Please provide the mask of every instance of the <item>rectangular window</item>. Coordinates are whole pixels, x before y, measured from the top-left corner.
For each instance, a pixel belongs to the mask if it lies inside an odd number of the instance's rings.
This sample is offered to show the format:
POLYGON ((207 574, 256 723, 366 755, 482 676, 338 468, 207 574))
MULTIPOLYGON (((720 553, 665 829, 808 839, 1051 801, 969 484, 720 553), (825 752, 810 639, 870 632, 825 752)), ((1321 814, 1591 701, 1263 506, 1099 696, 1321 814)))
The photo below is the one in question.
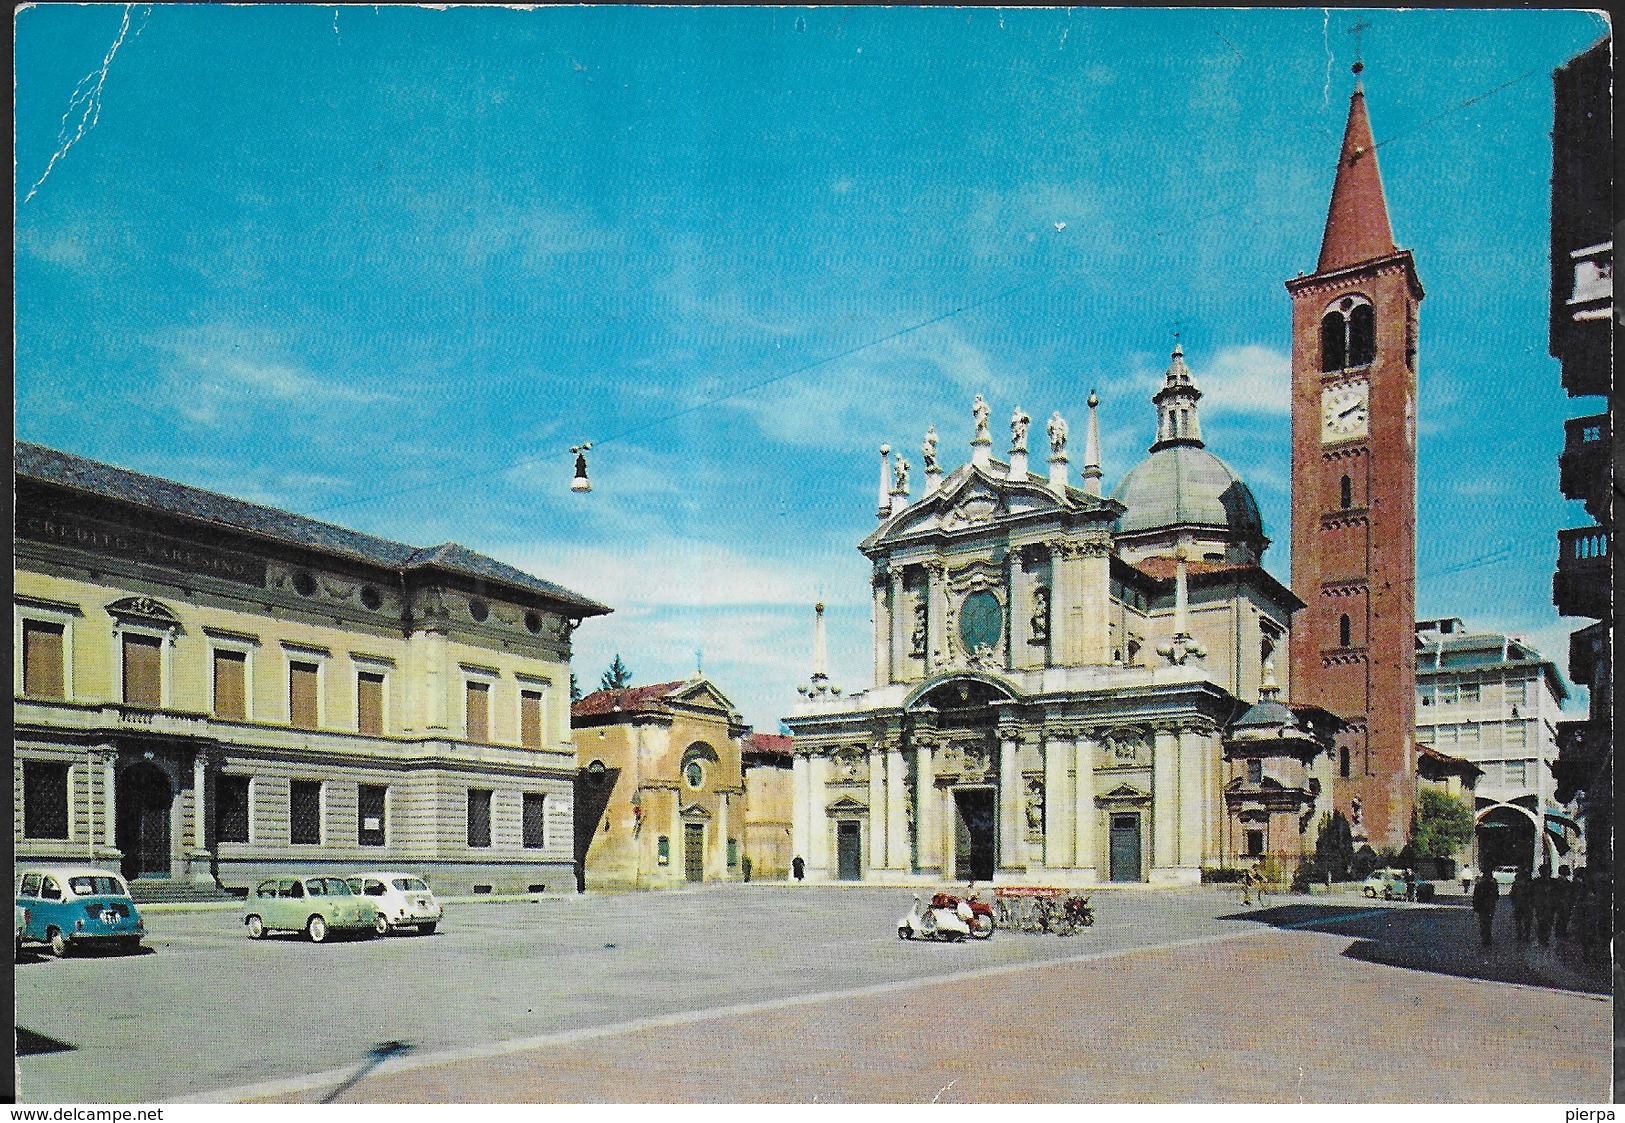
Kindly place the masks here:
POLYGON ((538 690, 522 690, 521 697, 520 725, 521 729, 521 743, 525 748, 542 749, 542 710, 543 694, 538 690))
POLYGON ((1252 857, 1262 857, 1265 851, 1265 833, 1260 830, 1248 830, 1246 834, 1247 856, 1252 857))
POLYGON ((63 625, 25 619, 23 626, 24 663, 23 674, 24 694, 33 697, 65 699, 64 648, 65 629, 63 625))
POLYGON ((1521 760, 1515 761, 1506 761, 1504 765, 1504 783, 1508 786, 1522 787, 1528 784, 1528 762, 1521 760))
POLYGON ((302 781, 296 780, 291 782, 289 816, 291 844, 320 845, 322 841, 322 810, 321 805, 322 783, 318 781, 302 781))
POLYGON ((123 676, 124 688, 123 701, 130 705, 158 708, 162 703, 161 660, 162 640, 156 637, 126 633, 123 637, 123 676))
POLYGON ((305 662, 291 662, 289 675, 290 721, 294 727, 314 730, 318 723, 318 692, 319 668, 317 664, 305 662))
POLYGON ((1415 738, 1418 743, 1428 744, 1432 743, 1435 738, 1435 728, 1426 726, 1419 726, 1416 730, 1415 738))
POLYGON ((1249 784, 1254 785, 1260 785, 1262 782, 1262 760, 1255 758, 1247 760, 1247 779, 1249 784))
POLYGON ((357 682, 358 732, 364 735, 382 735, 384 731, 383 715, 384 693, 384 674, 374 672, 359 672, 357 682))
POLYGON ((1465 723, 1459 727, 1458 744, 1464 747, 1479 745, 1479 725, 1475 723, 1465 723))
POLYGON ((1480 684, 1476 682, 1459 684, 1459 698, 1462 703, 1478 703, 1480 699, 1480 684))
POLYGON ((246 674, 247 658, 244 652, 216 649, 213 654, 214 713, 217 717, 233 720, 247 720, 246 674))
POLYGON ((1458 728, 1453 725, 1442 725, 1437 728, 1437 736, 1436 743, 1440 745, 1454 745, 1457 741, 1458 728))
POLYGON ((23 766, 24 810, 24 835, 29 838, 48 839, 69 839, 69 816, 68 765, 64 763, 25 761, 23 766))
POLYGON ((729 838, 727 841, 727 865, 730 867, 735 867, 739 865, 738 842, 737 838, 729 838))
POLYGON ((522 818, 522 843, 525 848, 543 848, 546 844, 545 817, 546 798, 543 793, 523 793, 522 818))
POLYGON ((222 775, 218 779, 216 799, 216 837, 219 842, 246 843, 250 842, 250 776, 222 775))
POLYGON ((1436 697, 1436 690, 1432 684, 1418 687, 1418 705, 1422 707, 1429 707, 1434 705, 1436 697))
POLYGON ((378 785, 358 785, 358 843, 364 846, 382 846, 386 845, 385 828, 385 810, 387 795, 387 787, 378 785))
POLYGON ((491 846, 491 806, 492 794, 491 790, 467 789, 467 843, 468 847, 487 848, 491 846))
POLYGON ((1458 686, 1454 683, 1438 684, 1437 690, 1438 702, 1442 705, 1454 705, 1458 699, 1458 686))
POLYGON ((1504 746, 1521 748, 1527 744, 1527 723, 1520 721, 1508 723, 1504 726, 1504 746))
POLYGON ((482 743, 489 741, 489 683, 468 680, 465 685, 467 740, 482 743))

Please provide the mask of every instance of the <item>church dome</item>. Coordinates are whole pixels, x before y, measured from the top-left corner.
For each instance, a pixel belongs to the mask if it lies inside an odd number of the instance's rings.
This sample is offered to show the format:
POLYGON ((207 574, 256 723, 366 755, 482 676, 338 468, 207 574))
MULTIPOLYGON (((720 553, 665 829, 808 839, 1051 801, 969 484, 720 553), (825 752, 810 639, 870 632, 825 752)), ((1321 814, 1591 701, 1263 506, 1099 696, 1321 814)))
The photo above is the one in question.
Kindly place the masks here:
POLYGON ((1110 497, 1127 508, 1114 528, 1119 535, 1177 526, 1198 526, 1226 531, 1235 540, 1252 541, 1263 537, 1262 520, 1253 494, 1235 471, 1220 458, 1196 444, 1175 444, 1157 449, 1123 478, 1110 497))

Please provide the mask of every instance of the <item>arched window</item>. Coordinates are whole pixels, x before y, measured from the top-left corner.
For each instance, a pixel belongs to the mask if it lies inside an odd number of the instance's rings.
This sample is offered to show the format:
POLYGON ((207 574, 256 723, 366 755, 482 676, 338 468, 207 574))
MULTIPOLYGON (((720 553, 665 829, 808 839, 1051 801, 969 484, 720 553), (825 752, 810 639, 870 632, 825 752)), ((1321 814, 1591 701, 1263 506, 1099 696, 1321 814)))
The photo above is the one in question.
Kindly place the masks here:
POLYGON ((1346 510, 1350 508, 1352 504, 1352 483, 1351 479, 1347 474, 1341 477, 1340 490, 1340 499, 1341 507, 1346 510))
POLYGON ((1351 645, 1351 621, 1349 616, 1345 614, 1340 616, 1339 623, 1339 638, 1340 646, 1347 647, 1351 645))
POLYGON ((1345 746, 1339 749, 1339 776, 1347 779, 1350 775, 1350 756, 1348 748, 1345 746))
POLYGON ((1321 364, 1321 371, 1334 371, 1344 369, 1346 356, 1346 324, 1342 313, 1334 309, 1327 312, 1323 318, 1321 332, 1322 353, 1321 364))
POLYGON ((1373 361, 1375 353, 1375 333, 1374 310, 1370 304, 1361 303, 1355 306, 1349 316, 1348 353, 1348 366, 1355 367, 1366 365, 1373 361))

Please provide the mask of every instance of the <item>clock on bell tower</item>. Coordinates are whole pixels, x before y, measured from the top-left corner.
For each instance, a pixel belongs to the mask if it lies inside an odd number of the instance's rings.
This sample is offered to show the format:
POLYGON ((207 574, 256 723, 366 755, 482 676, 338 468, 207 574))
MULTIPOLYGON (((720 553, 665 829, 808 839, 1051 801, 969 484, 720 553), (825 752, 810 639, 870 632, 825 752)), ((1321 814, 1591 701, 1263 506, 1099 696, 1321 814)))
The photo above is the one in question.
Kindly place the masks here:
POLYGON ((1407 841, 1415 792, 1414 709, 1417 310, 1423 294, 1411 253, 1394 244, 1362 88, 1355 82, 1316 272, 1285 282, 1293 303, 1292 396, 1292 588, 1308 605, 1297 617, 1291 635, 1292 701, 1321 706, 1348 723, 1337 742, 1333 804, 1348 817, 1357 840, 1398 848, 1407 841))

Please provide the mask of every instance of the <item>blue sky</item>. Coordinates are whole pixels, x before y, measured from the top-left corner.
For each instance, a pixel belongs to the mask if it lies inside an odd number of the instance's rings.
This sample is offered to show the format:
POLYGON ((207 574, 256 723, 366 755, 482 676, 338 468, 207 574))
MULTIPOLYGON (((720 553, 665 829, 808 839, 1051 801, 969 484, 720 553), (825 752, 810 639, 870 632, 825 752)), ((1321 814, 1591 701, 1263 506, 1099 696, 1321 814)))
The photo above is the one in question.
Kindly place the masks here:
MULTIPOLYGON (((605 600, 619 610, 577 632, 576 673, 588 688, 618 650, 642 683, 691 673, 696 657, 759 729, 772 730, 809 672, 811 603, 830 604, 832 677, 853 688, 870 676, 867 567, 854 545, 872 526, 879 443, 915 450, 934 422, 949 467, 968 457, 971 396, 985 393, 1000 423, 1017 404, 1038 419, 1059 408, 1079 431, 1090 387, 1099 387, 1107 488, 1144 455, 1155 424, 1149 397, 1178 330, 1201 388, 1204 437, 1253 486, 1273 541, 1267 567, 1289 576, 1288 278, 1315 265, 1351 82, 1353 12, 1310 10, 685 9, 122 6, 37 6, 16 15, 16 429, 20 437, 421 545, 453 539, 605 600), (570 444, 594 440, 592 495, 570 494, 570 444)), ((1566 400, 1546 348, 1551 71, 1605 33, 1601 16, 1571 11, 1365 11, 1366 89, 1397 241, 1414 250, 1425 289, 1420 352, 1418 612, 1521 633, 1564 666, 1568 630, 1549 601, 1556 529, 1587 521, 1556 489, 1563 420, 1597 405, 1566 400)))

